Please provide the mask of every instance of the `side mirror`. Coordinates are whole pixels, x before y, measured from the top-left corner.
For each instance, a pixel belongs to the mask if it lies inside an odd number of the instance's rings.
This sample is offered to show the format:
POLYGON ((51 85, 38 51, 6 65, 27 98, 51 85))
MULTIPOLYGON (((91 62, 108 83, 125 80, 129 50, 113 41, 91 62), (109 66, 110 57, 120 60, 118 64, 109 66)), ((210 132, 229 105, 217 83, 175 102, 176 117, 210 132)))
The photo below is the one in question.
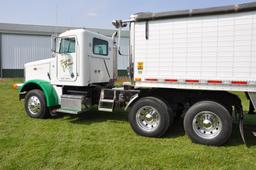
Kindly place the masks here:
POLYGON ((52 36, 51 39, 51 50, 52 52, 56 52, 56 36, 52 36))
POLYGON ((51 38, 51 51, 55 53, 58 53, 59 51, 59 46, 60 38, 55 35, 54 34, 51 38))

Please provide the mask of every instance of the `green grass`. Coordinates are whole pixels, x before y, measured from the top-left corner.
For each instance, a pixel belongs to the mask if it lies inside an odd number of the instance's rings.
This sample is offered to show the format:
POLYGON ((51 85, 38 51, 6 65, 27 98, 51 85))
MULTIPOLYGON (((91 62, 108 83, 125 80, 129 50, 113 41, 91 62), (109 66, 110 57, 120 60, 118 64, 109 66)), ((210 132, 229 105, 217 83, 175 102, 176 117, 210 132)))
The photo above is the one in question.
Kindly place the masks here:
MULTIPOLYGON (((253 143, 256 139, 251 137, 247 132, 247 137, 250 143, 250 148, 246 148, 240 138, 237 126, 235 124, 232 136, 228 143, 224 146, 220 147, 215 147, 193 144, 185 134, 182 125, 182 120, 178 121, 168 132, 164 138, 147 138, 136 135, 132 130, 127 120, 127 113, 121 111, 113 113, 98 112, 94 110, 79 116, 65 115, 52 119, 41 120, 28 118, 25 113, 22 102, 18 100, 18 92, 11 88, 13 83, 22 80, 0 80, 0 169, 87 169, 249 169, 255 169, 256 165, 256 144, 253 143)), ((255 116, 248 119, 250 123, 256 123, 255 116)), ((240 94, 243 100, 243 104, 247 104, 245 97, 240 94)))

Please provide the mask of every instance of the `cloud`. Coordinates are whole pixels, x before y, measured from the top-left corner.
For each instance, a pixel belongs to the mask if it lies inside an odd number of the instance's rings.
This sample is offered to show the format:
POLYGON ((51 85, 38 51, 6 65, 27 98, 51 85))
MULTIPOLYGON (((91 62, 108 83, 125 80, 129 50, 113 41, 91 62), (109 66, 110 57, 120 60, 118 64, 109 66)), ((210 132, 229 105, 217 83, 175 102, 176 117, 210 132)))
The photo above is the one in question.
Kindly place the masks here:
POLYGON ((91 12, 87 13, 88 16, 97 16, 97 13, 91 12))

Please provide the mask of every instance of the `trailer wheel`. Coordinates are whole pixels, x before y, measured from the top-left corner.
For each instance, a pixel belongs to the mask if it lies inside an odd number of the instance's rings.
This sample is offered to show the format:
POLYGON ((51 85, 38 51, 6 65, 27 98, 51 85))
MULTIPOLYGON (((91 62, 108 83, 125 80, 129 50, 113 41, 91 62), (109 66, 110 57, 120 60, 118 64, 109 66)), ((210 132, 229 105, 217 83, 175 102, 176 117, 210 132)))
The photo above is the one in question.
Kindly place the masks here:
POLYGON ((171 121, 172 123, 172 118, 169 114, 170 110, 166 104, 161 100, 157 98, 153 97, 146 97, 137 101, 133 106, 130 112, 129 113, 129 121, 133 130, 138 134, 143 136, 152 137, 160 137, 164 135, 168 129, 170 124, 171 121))
POLYGON ((37 89, 35 89, 28 92, 25 97, 25 108, 27 115, 33 118, 45 118, 49 117, 49 111, 46 105, 45 97, 42 91, 37 89))
POLYGON ((190 138, 193 142, 201 144, 220 146, 227 142, 232 132, 232 118, 230 114, 226 108, 220 104, 212 101, 202 101, 197 103, 190 107, 190 108, 187 112, 184 118, 184 128, 186 133, 190 138))

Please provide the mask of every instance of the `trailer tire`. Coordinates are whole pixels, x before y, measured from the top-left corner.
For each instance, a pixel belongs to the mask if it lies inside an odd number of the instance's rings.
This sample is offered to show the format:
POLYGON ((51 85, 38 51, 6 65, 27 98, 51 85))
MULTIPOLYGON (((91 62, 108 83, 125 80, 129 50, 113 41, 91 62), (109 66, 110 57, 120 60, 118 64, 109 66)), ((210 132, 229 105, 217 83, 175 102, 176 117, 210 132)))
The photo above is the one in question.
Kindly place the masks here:
POLYGON ((169 113, 170 113, 170 109, 168 109, 168 107, 166 103, 159 99, 154 97, 146 97, 139 99, 132 107, 128 116, 130 124, 132 128, 137 134, 148 137, 160 137, 164 135, 168 129, 170 124, 173 120, 169 113))
POLYGON ((186 114, 184 118, 184 127, 186 134, 191 138, 192 142, 201 144, 218 146, 222 145, 227 142, 227 141, 231 135, 232 131, 232 118, 230 114, 226 108, 222 105, 216 102, 210 101, 202 101, 197 103, 190 107, 186 114))
POLYGON ((25 108, 27 115, 33 118, 48 118, 50 116, 49 111, 49 110, 46 105, 46 102, 44 94, 41 90, 37 89, 35 89, 28 92, 25 97, 25 108))

